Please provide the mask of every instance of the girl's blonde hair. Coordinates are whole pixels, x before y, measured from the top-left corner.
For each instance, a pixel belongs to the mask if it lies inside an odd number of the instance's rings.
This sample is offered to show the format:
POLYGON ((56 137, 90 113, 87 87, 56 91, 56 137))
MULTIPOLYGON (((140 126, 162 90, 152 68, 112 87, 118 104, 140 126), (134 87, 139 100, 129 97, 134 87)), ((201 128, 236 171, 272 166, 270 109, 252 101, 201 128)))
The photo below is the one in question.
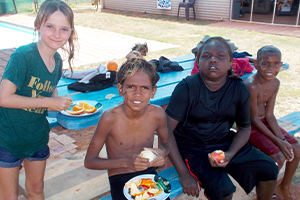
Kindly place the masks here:
POLYGON ((71 34, 68 40, 68 44, 69 50, 63 47, 61 48, 69 54, 68 61, 69 65, 72 71, 72 66, 71 64, 74 57, 75 47, 74 42, 77 41, 77 34, 74 27, 74 17, 72 9, 63 1, 59 0, 47 0, 42 3, 40 7, 36 18, 34 22, 35 31, 40 28, 42 23, 47 21, 52 14, 57 11, 59 11, 63 13, 67 19, 70 24, 71 28, 72 29, 71 34))

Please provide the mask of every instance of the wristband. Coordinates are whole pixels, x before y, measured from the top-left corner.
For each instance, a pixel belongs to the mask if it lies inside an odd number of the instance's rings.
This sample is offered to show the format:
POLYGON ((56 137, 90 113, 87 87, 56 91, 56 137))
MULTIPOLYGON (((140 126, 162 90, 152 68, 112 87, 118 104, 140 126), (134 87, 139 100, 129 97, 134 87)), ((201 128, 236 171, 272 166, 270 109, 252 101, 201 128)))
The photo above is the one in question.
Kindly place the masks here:
POLYGON ((282 140, 283 141, 285 141, 286 140, 285 136, 282 140))

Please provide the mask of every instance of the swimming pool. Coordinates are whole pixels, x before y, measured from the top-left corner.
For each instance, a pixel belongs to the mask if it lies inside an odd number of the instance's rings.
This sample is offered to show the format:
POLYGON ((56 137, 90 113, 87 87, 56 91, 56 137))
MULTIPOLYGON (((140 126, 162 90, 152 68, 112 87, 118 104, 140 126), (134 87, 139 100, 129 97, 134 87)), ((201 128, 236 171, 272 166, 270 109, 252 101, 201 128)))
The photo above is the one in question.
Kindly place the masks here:
POLYGON ((38 38, 39 37, 34 35, 34 30, 32 29, 16 25, 0 21, 0 49, 3 49, 16 48, 23 45, 28 44, 32 42, 37 41, 38 38))

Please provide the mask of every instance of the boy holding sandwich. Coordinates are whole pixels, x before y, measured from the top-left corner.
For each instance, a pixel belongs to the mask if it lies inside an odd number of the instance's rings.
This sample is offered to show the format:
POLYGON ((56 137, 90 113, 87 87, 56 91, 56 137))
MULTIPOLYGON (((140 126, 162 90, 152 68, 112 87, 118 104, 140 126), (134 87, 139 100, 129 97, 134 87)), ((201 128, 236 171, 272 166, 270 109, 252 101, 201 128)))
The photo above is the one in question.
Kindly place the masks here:
POLYGON ((156 84, 160 77, 150 63, 142 59, 128 59, 121 67, 117 74, 118 89, 119 95, 124 97, 124 102, 120 105, 105 111, 100 118, 97 127, 86 154, 85 161, 85 167, 91 169, 107 169, 108 173, 111 190, 111 195, 114 200, 119 200, 126 199, 123 193, 123 187, 127 181, 136 176, 143 174, 156 174, 156 167, 164 165, 165 159, 170 150, 170 145, 168 142, 168 136, 165 112, 161 107, 149 104, 149 100, 153 98, 157 89, 156 84), (141 151, 150 150, 155 154, 155 158, 151 161, 147 158, 143 158, 141 151), (154 136, 155 131, 161 143, 159 148, 153 148, 154 136), (98 156, 105 143, 106 147, 108 158, 102 158, 98 156))

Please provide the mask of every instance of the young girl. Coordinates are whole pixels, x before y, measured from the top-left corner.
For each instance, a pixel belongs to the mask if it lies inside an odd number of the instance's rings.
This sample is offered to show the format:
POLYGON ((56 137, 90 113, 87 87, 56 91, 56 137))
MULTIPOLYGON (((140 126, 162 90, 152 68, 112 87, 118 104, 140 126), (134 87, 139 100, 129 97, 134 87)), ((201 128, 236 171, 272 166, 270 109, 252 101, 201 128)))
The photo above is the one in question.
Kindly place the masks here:
POLYGON ((194 196, 199 196, 200 186, 206 190, 204 192, 208 199, 215 200, 220 199, 231 200, 236 189, 229 176, 230 174, 248 194, 256 186, 257 200, 270 200, 275 189, 278 171, 278 167, 272 159, 252 146, 248 141, 250 133, 250 105, 249 100, 250 94, 242 80, 233 75, 232 66, 233 57, 231 49, 226 40, 220 37, 211 37, 202 45, 198 52, 196 57, 199 68, 199 72, 182 80, 176 87, 172 94, 169 105, 166 110, 169 135, 169 139, 172 147, 170 153, 170 157, 179 175, 184 193, 194 196), (216 150, 223 150, 226 156, 218 163, 216 159, 212 159, 210 154, 216 150), (237 124, 238 130, 235 132, 230 130, 234 122, 237 124))
POLYGON ((72 103, 69 98, 58 97, 56 86, 61 76, 62 70, 62 60, 57 50, 63 47, 67 42, 69 47, 69 56, 68 60, 70 65, 74 55, 74 45, 73 43, 76 38, 76 33, 74 29, 73 13, 70 7, 62 1, 58 0, 46 0, 41 6, 34 23, 36 31, 39 33, 39 42, 19 47, 11 56, 7 64, 0 87, 0 200, 18 199, 19 167, 23 161, 26 177, 25 186, 28 193, 28 199, 44 199, 44 195, 43 191, 44 183, 43 179, 46 165, 46 159, 50 156, 48 145, 50 127, 46 117, 47 109, 58 111, 69 108, 72 103))

